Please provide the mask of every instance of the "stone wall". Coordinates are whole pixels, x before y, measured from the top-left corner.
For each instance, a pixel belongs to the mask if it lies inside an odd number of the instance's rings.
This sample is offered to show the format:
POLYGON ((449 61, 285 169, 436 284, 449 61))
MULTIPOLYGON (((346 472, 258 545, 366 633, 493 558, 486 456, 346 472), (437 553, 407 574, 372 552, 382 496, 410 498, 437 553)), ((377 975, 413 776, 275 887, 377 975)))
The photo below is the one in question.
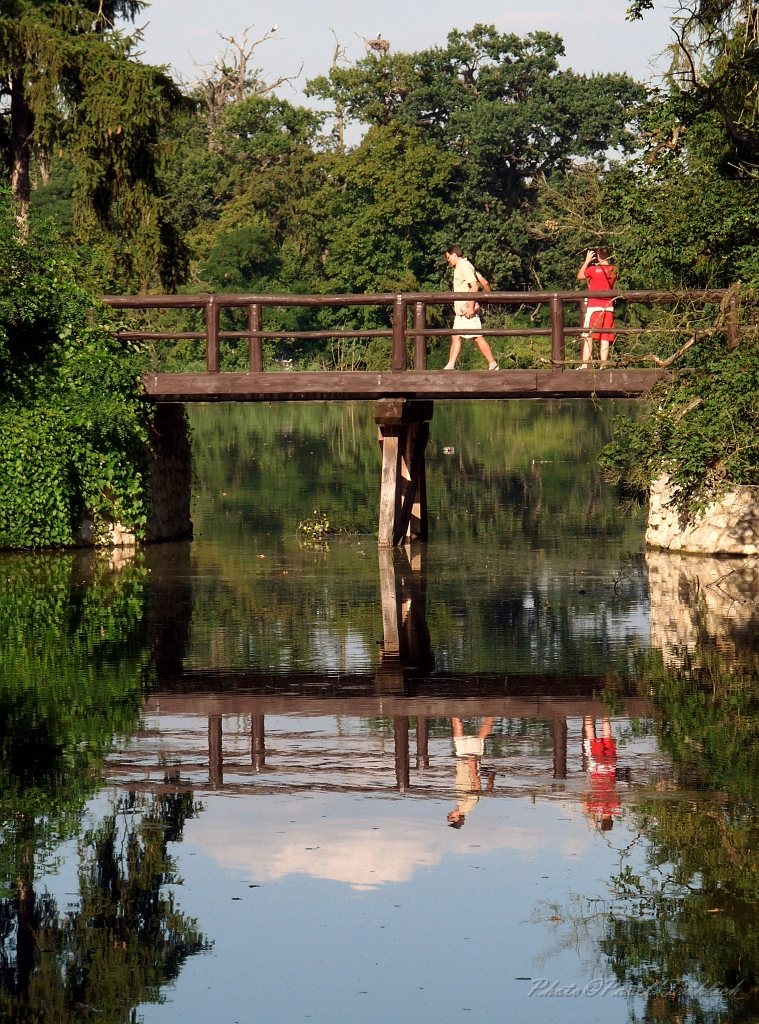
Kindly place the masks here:
POLYGON ((646 544, 650 547, 712 555, 754 555, 759 553, 759 487, 739 485, 733 487, 691 522, 672 505, 673 493, 668 477, 662 477, 651 484, 646 544))
POLYGON ((727 669, 739 666, 754 666, 757 661, 756 638, 759 631, 759 558, 699 556, 650 550, 646 554, 649 577, 651 646, 662 650, 665 664, 679 666, 688 661, 696 667, 715 658, 727 669))
MULTIPOLYGON (((184 405, 171 403, 159 403, 156 408, 148 457, 149 512, 145 538, 148 543, 192 536, 193 527, 190 517, 190 503, 192 476, 191 449, 184 405)), ((123 548, 135 548, 137 542, 134 532, 117 522, 109 523, 103 546, 123 548)), ((79 546, 93 546, 96 541, 92 519, 84 516, 76 540, 79 546)))

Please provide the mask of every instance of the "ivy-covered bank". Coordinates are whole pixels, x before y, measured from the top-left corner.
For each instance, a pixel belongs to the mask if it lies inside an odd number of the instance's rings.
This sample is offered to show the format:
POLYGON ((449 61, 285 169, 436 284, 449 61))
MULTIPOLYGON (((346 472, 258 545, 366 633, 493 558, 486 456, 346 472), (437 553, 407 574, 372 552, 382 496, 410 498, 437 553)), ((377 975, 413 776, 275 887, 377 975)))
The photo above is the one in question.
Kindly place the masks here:
POLYGON ((147 522, 147 449, 151 410, 140 395, 137 353, 110 335, 103 306, 76 283, 75 258, 52 229, 43 227, 21 232, 14 223, 9 196, 0 196, 0 548, 25 548, 73 545, 77 527, 86 512, 98 531, 104 532, 109 521, 117 521, 141 535, 147 522))
POLYGON ((731 352, 722 331, 699 339, 674 367, 670 379, 655 386, 646 414, 637 419, 622 417, 615 422, 615 439, 601 452, 600 461, 611 481, 618 484, 626 500, 647 502, 651 483, 665 475, 673 487, 673 500, 683 522, 694 519, 733 485, 759 485, 759 341, 754 330, 744 330, 740 346, 731 352))

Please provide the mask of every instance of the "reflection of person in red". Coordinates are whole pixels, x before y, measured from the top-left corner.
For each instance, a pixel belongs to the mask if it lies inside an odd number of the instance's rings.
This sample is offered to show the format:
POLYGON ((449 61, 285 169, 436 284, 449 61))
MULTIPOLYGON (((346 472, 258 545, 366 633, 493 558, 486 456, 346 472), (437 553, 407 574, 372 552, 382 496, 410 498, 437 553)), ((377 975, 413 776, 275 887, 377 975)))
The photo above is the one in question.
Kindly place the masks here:
MULTIPOLYGON (((602 364, 608 360, 610 344, 614 341, 614 335, 611 331, 614 326, 614 299, 592 298, 587 299, 587 307, 583 327, 592 329, 581 336, 583 340, 581 357, 582 363, 577 369, 585 369, 592 358, 594 340, 598 340, 600 345, 600 360, 602 364)), ((610 249, 600 246, 597 250, 589 250, 584 262, 577 275, 578 281, 586 280, 590 291, 612 291, 618 276, 617 268, 610 263, 610 249)))
MULTIPOLYGON (((491 734, 494 718, 488 717, 484 719, 476 736, 465 736, 462 719, 452 718, 453 737, 456 756, 456 775, 457 807, 447 815, 448 825, 457 829, 463 826, 466 815, 478 802, 482 793, 481 772, 481 761, 484 751, 484 741, 491 734)), ((496 773, 489 772, 486 792, 492 792, 496 773)))
POLYGON ((610 719, 606 716, 602 720, 602 737, 597 739, 595 718, 585 715, 583 726, 583 756, 584 766, 588 773, 590 784, 590 791, 584 803, 584 809, 588 813, 590 821, 604 831, 610 830, 613 826, 613 816, 619 813, 621 806, 616 787, 616 742, 612 736, 610 719))

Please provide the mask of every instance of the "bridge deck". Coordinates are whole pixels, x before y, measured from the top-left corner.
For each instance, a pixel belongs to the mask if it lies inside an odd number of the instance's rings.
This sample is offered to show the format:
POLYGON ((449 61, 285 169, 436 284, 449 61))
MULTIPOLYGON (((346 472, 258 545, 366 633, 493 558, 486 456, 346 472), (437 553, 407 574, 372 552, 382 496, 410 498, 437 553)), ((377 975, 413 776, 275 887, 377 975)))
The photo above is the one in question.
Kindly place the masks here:
POLYGON ((305 401, 322 400, 373 400, 383 397, 402 397, 410 399, 521 399, 638 397, 647 393, 667 372, 659 369, 607 370, 592 370, 566 372, 525 370, 487 371, 430 371, 378 372, 361 371, 174 373, 147 374, 142 378, 147 396, 157 402, 305 401))

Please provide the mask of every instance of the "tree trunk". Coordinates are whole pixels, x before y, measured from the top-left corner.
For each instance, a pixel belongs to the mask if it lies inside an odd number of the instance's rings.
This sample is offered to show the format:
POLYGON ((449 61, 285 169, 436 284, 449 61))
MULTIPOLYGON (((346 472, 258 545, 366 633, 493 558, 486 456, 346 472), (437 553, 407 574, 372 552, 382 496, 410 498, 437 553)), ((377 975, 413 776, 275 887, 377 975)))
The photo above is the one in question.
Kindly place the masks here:
POLYGON ((38 151, 38 159, 41 181, 44 188, 50 185, 52 178, 47 156, 43 151, 38 151))
POLYGON ((17 920, 17 932, 16 941, 18 992, 22 999, 28 998, 30 982, 35 966, 37 943, 37 931, 35 919, 35 909, 36 895, 32 883, 18 880, 16 890, 17 920))
POLYGON ((25 814, 17 821, 16 890, 16 967, 17 993, 23 1005, 28 997, 30 983, 35 967, 37 946, 36 897, 34 886, 34 870, 35 866, 33 834, 33 824, 25 814))
POLYGON ((14 203, 14 213, 17 224, 25 231, 27 226, 30 189, 30 139, 33 129, 33 115, 26 98, 23 72, 11 76, 11 190, 14 203))

